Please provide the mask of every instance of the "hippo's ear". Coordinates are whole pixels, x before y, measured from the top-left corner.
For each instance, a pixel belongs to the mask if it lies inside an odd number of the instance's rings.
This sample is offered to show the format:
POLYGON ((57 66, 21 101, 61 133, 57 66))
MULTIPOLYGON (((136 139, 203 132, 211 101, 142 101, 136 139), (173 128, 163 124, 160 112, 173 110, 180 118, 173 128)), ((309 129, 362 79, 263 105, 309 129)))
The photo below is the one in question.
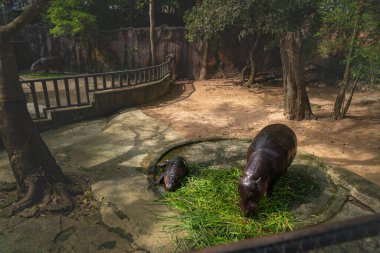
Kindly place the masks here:
POLYGON ((162 161, 164 162, 157 163, 156 167, 157 165, 157 168, 161 169, 165 167, 167 165, 168 161, 162 161))
POLYGON ((256 184, 260 183, 262 179, 261 180, 261 176, 260 178, 256 180, 256 184))

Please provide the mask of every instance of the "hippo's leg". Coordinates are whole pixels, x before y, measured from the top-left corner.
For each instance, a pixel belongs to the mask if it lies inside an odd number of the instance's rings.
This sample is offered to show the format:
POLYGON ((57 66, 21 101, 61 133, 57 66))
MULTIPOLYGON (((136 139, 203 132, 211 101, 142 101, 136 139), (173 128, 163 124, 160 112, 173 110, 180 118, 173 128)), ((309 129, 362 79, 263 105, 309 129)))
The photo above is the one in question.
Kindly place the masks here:
POLYGON ((162 173, 160 177, 155 183, 155 185, 161 184, 162 183, 164 179, 164 174, 166 173, 162 173))
POLYGON ((278 179, 273 179, 275 180, 270 180, 268 184, 267 195, 268 198, 272 198, 273 196, 273 188, 277 180, 278 179))

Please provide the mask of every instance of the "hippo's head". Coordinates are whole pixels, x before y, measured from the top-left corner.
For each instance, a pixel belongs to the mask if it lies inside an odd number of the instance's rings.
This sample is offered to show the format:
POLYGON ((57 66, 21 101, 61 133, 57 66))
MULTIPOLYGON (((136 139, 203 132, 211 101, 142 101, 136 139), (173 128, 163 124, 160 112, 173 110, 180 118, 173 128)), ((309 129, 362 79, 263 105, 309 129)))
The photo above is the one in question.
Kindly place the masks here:
POLYGON ((247 176, 243 175, 239 180, 239 184, 238 189, 240 197, 240 201, 239 204, 240 208, 245 215, 252 215, 258 208, 258 203, 259 201, 263 196, 265 192, 261 178, 255 180, 247 176))
POLYGON ((164 178, 164 184, 167 191, 173 192, 179 188, 181 184, 179 177, 173 173, 170 173, 170 172, 166 174, 164 178))

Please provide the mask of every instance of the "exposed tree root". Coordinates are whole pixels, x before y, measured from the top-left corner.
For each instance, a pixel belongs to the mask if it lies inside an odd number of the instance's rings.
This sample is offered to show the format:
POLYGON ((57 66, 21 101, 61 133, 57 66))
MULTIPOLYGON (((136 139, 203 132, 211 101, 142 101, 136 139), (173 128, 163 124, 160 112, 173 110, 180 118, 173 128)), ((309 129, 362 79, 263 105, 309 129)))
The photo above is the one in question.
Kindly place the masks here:
POLYGON ((26 181, 27 192, 24 197, 18 202, 13 204, 12 207, 13 214, 18 213, 26 209, 34 206, 38 208, 39 212, 69 212, 73 210, 74 204, 73 196, 83 193, 81 187, 74 184, 68 184, 60 182, 59 183, 49 184, 44 176, 33 176, 24 181, 26 181))
POLYGON ((41 176, 26 180, 26 193, 22 194, 16 191, 14 187, 10 191, 0 190, 0 217, 4 218, 8 218, 15 216, 27 218, 38 217, 47 217, 57 215, 62 215, 93 224, 101 221, 101 217, 99 213, 100 203, 94 197, 89 187, 89 178, 85 176, 75 175, 69 175, 72 183, 70 184, 61 182, 53 184, 48 183, 45 177, 41 176), (21 201, 17 202, 20 197, 21 201))
POLYGON ((18 202, 13 205, 12 208, 14 212, 17 212, 25 209, 32 206, 41 200, 47 187, 47 185, 43 177, 35 175, 25 180, 27 185, 27 192, 25 196, 18 202))

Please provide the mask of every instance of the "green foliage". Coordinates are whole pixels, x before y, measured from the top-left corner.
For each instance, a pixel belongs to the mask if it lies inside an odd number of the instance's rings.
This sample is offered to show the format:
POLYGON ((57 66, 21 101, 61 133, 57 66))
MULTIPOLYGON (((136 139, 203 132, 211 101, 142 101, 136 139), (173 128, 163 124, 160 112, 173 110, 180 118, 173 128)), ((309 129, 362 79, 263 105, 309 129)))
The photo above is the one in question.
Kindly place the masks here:
POLYGON ((380 85, 380 38, 378 38, 377 41, 372 41, 372 42, 358 48, 356 52, 355 57, 353 60, 354 66, 352 70, 352 74, 354 78, 358 78, 365 81, 370 84, 375 84, 380 85))
POLYGON ((207 40, 216 37, 219 33, 224 31, 227 26, 239 23, 240 19, 246 18, 246 16, 242 16, 243 13, 249 9, 247 5, 249 1, 245 0, 241 1, 235 0, 217 1, 219 0, 205 0, 200 4, 196 5, 194 8, 187 12, 184 18, 188 32, 188 38, 191 42, 196 39, 205 39, 207 40))
MULTIPOLYGON (((88 27, 101 30, 117 29, 121 27, 145 27, 149 25, 148 6, 149 0, 60 0, 53 0, 48 12, 48 21, 52 23, 56 28, 53 32, 55 34, 73 34, 74 30, 79 32, 83 30, 78 22, 85 22, 81 25, 88 27)), ((170 15, 176 15, 176 21, 181 20, 184 11, 193 6, 193 1, 167 0, 155 0, 157 24, 160 25, 160 20, 164 14, 162 12, 163 6, 167 6, 176 13, 170 15)))
POLYGON ((348 62, 352 65, 351 72, 351 76, 365 79, 378 78, 380 74, 380 34, 379 13, 375 10, 378 10, 380 4, 370 0, 365 1, 357 0, 323 0, 320 6, 320 10, 322 17, 322 25, 317 35, 320 39, 319 50, 320 54, 324 57, 333 56, 337 56, 341 58, 343 64, 348 62), (358 31, 352 43, 353 30, 356 22, 358 31), (350 56, 349 51, 352 50, 353 54, 350 56))
POLYGON ((164 195, 163 203, 172 207, 182 215, 174 218, 179 220, 180 224, 172 229, 185 230, 189 240, 194 243, 196 248, 201 248, 229 242, 235 242, 243 239, 282 232, 294 229, 296 220, 295 216, 291 213, 289 204, 300 203, 307 201, 305 195, 313 189, 317 188, 315 184, 306 180, 297 174, 281 178, 275 187, 273 198, 269 200, 265 197, 259 202, 259 210, 257 214, 251 217, 245 217, 240 210, 238 204, 239 199, 238 190, 238 179, 241 173, 241 169, 236 168, 226 169, 205 168, 193 167, 191 171, 200 170, 199 175, 195 176, 191 176, 186 179, 183 187, 172 193, 169 192, 164 195))
POLYGON ((241 29, 240 37, 255 33, 275 35, 280 38, 285 31, 301 31, 305 33, 309 33, 315 25, 317 5, 318 1, 312 0, 268 0, 264 1, 256 0, 228 0, 224 1, 214 0, 204 0, 187 13, 185 17, 186 24, 189 31, 188 39, 193 40, 197 38, 204 39, 208 39, 212 38, 229 26, 234 25, 241 29))
POLYGON ((51 34, 56 37, 63 36, 73 38, 77 40, 86 40, 90 36, 96 31, 96 17, 88 12, 90 1, 80 0, 53 0, 47 12, 46 19, 54 25, 50 30, 51 34))

